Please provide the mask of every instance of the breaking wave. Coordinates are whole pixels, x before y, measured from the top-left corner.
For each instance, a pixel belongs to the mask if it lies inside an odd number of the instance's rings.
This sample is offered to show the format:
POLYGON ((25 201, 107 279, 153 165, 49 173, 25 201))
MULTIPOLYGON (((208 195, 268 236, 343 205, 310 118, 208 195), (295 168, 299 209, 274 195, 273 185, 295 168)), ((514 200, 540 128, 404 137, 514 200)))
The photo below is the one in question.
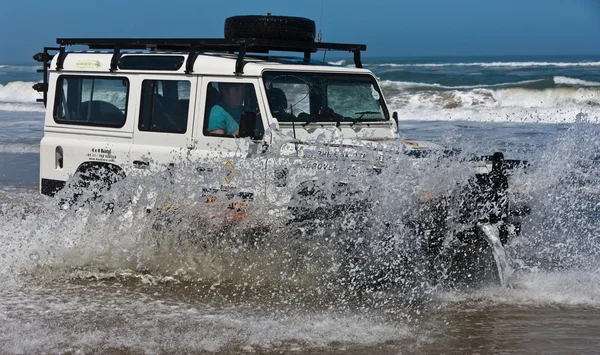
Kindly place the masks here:
POLYGON ((443 85, 436 83, 429 83, 385 80, 381 83, 385 87, 400 90, 465 90, 474 89, 497 88, 508 88, 510 87, 526 89, 535 89, 540 90, 561 87, 571 87, 575 88, 586 87, 596 87, 600 86, 600 82, 591 81, 561 76, 556 76, 551 79, 539 79, 490 84, 466 85, 443 85))
POLYGON ((529 62, 478 62, 468 63, 464 62, 454 63, 396 63, 366 64, 367 67, 450 67, 454 66, 459 67, 501 67, 518 68, 538 68, 547 67, 551 68, 582 67, 600 67, 600 61, 578 62, 537 62, 531 61, 529 62))
POLYGON ((600 90, 589 88, 559 88, 543 90, 537 90, 522 88, 505 88, 493 90, 481 88, 465 91, 458 90, 442 91, 426 91, 414 93, 398 91, 395 84, 391 85, 384 83, 384 90, 389 87, 387 96, 392 104, 408 106, 415 108, 442 108, 446 109, 470 107, 476 106, 493 108, 504 107, 512 107, 535 108, 546 107, 559 109, 572 105, 583 107, 600 107, 600 90))
POLYGON ((343 66, 347 63, 346 62, 345 60, 340 60, 336 61, 328 61, 328 64, 332 65, 343 66))
POLYGON ((560 76, 556 76, 555 78, 554 76, 554 82, 558 85, 579 86, 591 86, 595 87, 596 86, 600 86, 600 82, 590 81, 579 79, 560 76))
POLYGON ((4 85, 0 84, 0 110, 7 111, 26 111, 43 112, 44 108, 42 104, 36 102, 37 99, 42 97, 39 93, 32 89, 34 82, 18 81, 13 81, 4 85))
POLYGON ((3 72, 26 72, 35 73, 36 71, 42 65, 25 66, 27 65, 0 65, 0 70, 3 72))
POLYGON ((527 122, 542 122, 555 123, 576 122, 582 118, 582 113, 588 122, 599 122, 600 112, 600 92, 599 83, 563 77, 554 77, 550 88, 544 80, 523 81, 513 84, 478 85, 455 87, 432 84, 387 81, 381 82, 384 92, 392 110, 397 110, 404 119, 458 120, 527 122), (538 89, 541 84, 547 88, 538 89))
POLYGON ((39 141, 32 144, 22 143, 4 143, 0 142, 0 153, 23 154, 36 154, 40 152, 39 141))

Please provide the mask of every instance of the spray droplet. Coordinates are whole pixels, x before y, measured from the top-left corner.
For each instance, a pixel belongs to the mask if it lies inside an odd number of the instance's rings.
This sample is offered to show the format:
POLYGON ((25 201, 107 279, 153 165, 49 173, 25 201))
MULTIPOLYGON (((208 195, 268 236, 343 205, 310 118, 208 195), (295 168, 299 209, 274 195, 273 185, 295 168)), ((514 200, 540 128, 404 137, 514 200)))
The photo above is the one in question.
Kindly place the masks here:
POLYGON ((39 261, 40 257, 39 253, 36 251, 32 252, 29 256, 29 257, 32 261, 37 262, 39 261))

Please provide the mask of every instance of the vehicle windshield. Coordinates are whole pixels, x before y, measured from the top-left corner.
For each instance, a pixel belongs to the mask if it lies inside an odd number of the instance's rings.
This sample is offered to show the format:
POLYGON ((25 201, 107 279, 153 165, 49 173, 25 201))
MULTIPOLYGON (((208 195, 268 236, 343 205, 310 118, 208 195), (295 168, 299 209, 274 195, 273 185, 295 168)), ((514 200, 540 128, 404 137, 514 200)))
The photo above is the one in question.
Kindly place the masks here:
POLYGON ((264 72, 263 77, 272 116, 281 122, 302 122, 306 124, 313 122, 367 122, 389 120, 389 116, 377 82, 373 76, 365 74, 307 73, 300 72, 264 72))

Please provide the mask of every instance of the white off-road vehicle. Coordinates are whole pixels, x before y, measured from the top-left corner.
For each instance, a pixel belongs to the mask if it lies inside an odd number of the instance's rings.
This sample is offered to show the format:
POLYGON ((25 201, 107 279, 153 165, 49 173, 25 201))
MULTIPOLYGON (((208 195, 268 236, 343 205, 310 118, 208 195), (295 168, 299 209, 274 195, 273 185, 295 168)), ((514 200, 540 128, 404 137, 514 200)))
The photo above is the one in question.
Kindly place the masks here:
MULTIPOLYGON (((109 185, 122 178, 188 164, 194 168, 205 185, 203 191, 208 201, 229 198, 232 206, 262 199, 288 212, 291 220, 302 221, 314 218, 332 218, 337 215, 369 209, 372 202, 362 197, 355 199, 356 191, 371 186, 353 186, 350 179, 357 174, 379 174, 393 154, 408 154, 418 161, 438 146, 421 142, 403 142, 399 140, 397 116, 389 112, 378 80, 371 71, 362 68, 361 55, 367 46, 358 44, 323 43, 315 40, 315 22, 303 18, 276 16, 237 16, 226 19, 224 39, 121 39, 117 38, 79 39, 57 39, 58 47, 47 47, 33 58, 43 63, 44 82, 33 86, 44 95, 42 100, 47 107, 40 153, 40 192, 52 196, 78 174, 109 185), (311 60, 311 54, 320 50, 353 52, 355 67, 336 66, 311 60), (230 175, 247 164, 260 178, 248 182, 230 175), (333 196, 324 187, 323 178, 330 171, 346 170, 337 176, 333 196), (302 52, 301 58, 277 56, 273 52, 302 52), (86 50, 67 51, 67 46, 88 46, 86 50), (223 169, 231 174, 222 177, 223 169)), ((463 207, 478 216, 469 221, 472 233, 461 232, 463 244, 470 245, 469 239, 482 232, 494 249, 515 229, 509 220, 506 167, 515 162, 506 162, 499 152, 491 156, 467 162, 474 178, 471 201, 463 207)), ((417 229, 430 233, 432 255, 438 256, 448 232, 445 211, 451 201, 436 204, 433 218, 422 218, 417 229)))

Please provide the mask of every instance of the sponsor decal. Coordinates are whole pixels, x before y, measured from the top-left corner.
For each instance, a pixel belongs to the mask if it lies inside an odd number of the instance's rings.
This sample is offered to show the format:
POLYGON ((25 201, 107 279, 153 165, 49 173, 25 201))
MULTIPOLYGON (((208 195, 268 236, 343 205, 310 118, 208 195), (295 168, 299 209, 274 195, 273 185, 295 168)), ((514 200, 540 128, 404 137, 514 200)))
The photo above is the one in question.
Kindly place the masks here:
POLYGON ((335 170, 337 169, 337 165, 333 163, 323 162, 309 162, 311 163, 306 163, 301 166, 301 168, 305 169, 326 170, 335 170))
POLYGON ((229 169, 229 173, 228 171, 227 176, 225 179, 225 180, 227 184, 230 184, 233 178, 236 174, 233 164, 229 161, 228 162, 227 160, 226 165, 229 169))
POLYGON ((87 59, 89 60, 77 60, 75 64, 76 69, 77 68, 86 69, 97 69, 101 67, 101 61, 99 60, 91 60, 87 59))
POLYGON ((116 158, 116 155, 113 155, 111 149, 103 148, 92 148, 90 152, 86 155, 89 161, 115 162, 116 158))

